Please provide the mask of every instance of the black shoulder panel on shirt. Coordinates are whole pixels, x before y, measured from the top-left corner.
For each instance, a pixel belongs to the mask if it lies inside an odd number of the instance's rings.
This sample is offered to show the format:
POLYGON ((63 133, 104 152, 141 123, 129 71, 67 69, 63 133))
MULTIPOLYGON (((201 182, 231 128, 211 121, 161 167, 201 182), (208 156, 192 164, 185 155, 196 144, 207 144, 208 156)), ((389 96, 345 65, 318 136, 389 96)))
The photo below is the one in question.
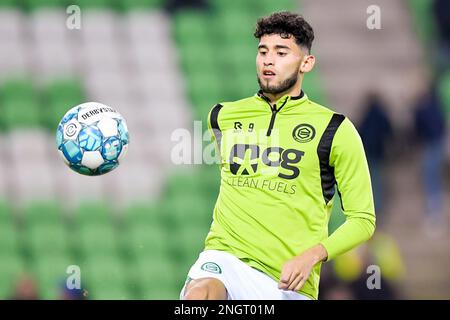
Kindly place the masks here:
POLYGON ((224 105, 218 104, 216 104, 211 111, 210 115, 210 119, 209 119, 211 127, 217 143, 220 152, 222 134, 218 122, 218 117, 219 113, 223 106, 224 105))
POLYGON ((346 117, 341 114, 334 113, 332 117, 320 140, 317 150, 318 158, 319 156, 320 166, 321 182, 323 195, 325 202, 328 203, 332 199, 334 195, 335 189, 334 189, 336 182, 334 174, 334 168, 329 165, 329 161, 331 150, 333 140, 337 130, 346 117))

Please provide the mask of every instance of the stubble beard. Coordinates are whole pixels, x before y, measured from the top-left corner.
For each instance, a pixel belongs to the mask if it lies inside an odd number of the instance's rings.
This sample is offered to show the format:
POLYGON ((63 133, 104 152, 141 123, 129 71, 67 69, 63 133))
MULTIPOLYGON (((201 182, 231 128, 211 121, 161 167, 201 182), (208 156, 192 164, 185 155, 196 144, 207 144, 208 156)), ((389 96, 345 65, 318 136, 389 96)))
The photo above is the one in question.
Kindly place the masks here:
POLYGON ((259 86, 263 93, 274 94, 274 95, 282 93, 290 89, 297 83, 298 77, 299 76, 297 72, 294 72, 286 79, 277 85, 269 85, 269 81, 267 80, 261 80, 259 76, 257 76, 259 86))

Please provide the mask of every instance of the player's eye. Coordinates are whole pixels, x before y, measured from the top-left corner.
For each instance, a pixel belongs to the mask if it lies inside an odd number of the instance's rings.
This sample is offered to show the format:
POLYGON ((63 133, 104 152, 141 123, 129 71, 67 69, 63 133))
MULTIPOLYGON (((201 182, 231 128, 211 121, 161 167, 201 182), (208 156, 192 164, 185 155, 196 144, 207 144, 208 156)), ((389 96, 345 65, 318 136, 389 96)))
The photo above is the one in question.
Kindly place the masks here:
POLYGON ((281 56, 285 56, 288 54, 285 52, 278 52, 278 55, 281 56))
POLYGON ((259 54, 264 56, 265 55, 267 54, 267 51, 259 51, 259 54))

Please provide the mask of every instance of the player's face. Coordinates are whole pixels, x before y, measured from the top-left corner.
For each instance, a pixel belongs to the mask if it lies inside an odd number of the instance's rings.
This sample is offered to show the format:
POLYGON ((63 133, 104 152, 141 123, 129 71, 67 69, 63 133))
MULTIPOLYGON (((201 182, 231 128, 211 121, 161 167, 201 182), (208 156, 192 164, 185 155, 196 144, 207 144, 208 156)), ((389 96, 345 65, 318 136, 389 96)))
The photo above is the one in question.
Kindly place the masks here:
POLYGON ((302 62, 305 56, 300 48, 296 43, 294 36, 286 39, 277 34, 262 36, 259 43, 256 60, 257 74, 259 85, 263 92, 273 94, 278 94, 287 91, 291 88, 299 81, 299 77, 301 70, 302 62))

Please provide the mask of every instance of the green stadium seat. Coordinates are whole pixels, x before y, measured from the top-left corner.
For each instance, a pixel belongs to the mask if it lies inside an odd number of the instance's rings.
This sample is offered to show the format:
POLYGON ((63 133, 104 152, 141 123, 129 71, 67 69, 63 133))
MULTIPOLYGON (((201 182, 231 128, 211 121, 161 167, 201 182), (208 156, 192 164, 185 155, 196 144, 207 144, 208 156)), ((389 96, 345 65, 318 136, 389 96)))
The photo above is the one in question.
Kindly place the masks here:
POLYGON ((433 1, 427 0, 410 0, 408 2, 414 22, 413 25, 422 42, 428 44, 436 39, 436 33, 437 35, 436 26, 433 17, 432 9, 433 1))
POLYGON ((44 126, 49 129, 51 133, 55 132, 57 128, 59 123, 67 111, 71 108, 85 101, 80 100, 74 100, 69 97, 64 99, 58 100, 53 100, 49 102, 45 106, 46 113, 46 117, 44 120, 44 126))
MULTIPOLYGON (((206 73, 196 73, 187 75, 187 80, 189 95, 193 102, 204 101, 203 99, 210 99, 207 101, 216 101, 208 107, 210 109, 216 103, 220 102, 223 96, 222 92, 224 91, 222 84, 223 79, 221 79, 218 73, 206 73)), ((194 104, 194 109, 201 107, 194 104)))
POLYGON ((137 260, 135 264, 131 266, 131 271, 134 276, 134 281, 141 289, 143 299, 177 299, 177 296, 171 297, 166 296, 167 292, 176 293, 177 288, 179 285, 178 280, 180 276, 178 273, 186 271, 176 268, 173 259, 156 258, 151 256, 145 256, 137 260))
MULTIPOLYGON (((65 79, 58 79, 47 85, 44 91, 47 101, 55 101, 64 100, 68 98, 74 100, 78 102, 84 100, 85 96, 84 91, 81 80, 70 78, 65 79)), ((67 106, 68 109, 71 106, 67 106)))
POLYGON ((14 228, 13 224, 6 223, 6 221, 3 221, 0 225, 0 254, 12 254, 16 252, 19 248, 19 237, 18 230, 14 228))
POLYGON ((117 252, 119 238, 111 224, 104 224, 99 223, 95 224, 87 224, 80 226, 77 232, 72 233, 72 239, 73 244, 79 251, 84 256, 109 255, 117 252))
POLYGON ((62 209, 59 203, 55 201, 49 200, 39 200, 28 203, 24 209, 24 218, 26 219, 27 223, 31 225, 43 223, 45 224, 52 223, 56 224, 63 222, 63 214, 62 209))
POLYGON ((220 72, 222 81, 221 84, 220 101, 227 101, 241 99, 249 96, 236 96, 237 91, 236 88, 241 88, 242 84, 238 78, 245 77, 251 80, 243 85, 247 88, 251 86, 252 88, 250 96, 256 92, 254 88, 258 87, 256 75, 256 49, 252 49, 250 51, 238 47, 234 50, 230 47, 223 50, 218 59, 220 62, 220 72))
POLYGON ((62 223, 49 223, 47 224, 42 222, 37 224, 28 226, 26 235, 28 247, 33 256, 38 256, 44 253, 51 254, 64 254, 70 250, 68 233, 65 227, 62 223))
POLYGON ((148 223, 143 223, 132 225, 124 235, 123 242, 123 246, 132 257, 149 256, 162 257, 168 255, 170 246, 169 243, 171 237, 177 235, 172 232, 168 233, 162 224, 148 223))
POLYGON ((439 82, 438 84, 438 88, 439 96, 441 97, 444 107, 447 118, 450 118, 450 71, 447 71, 439 82))
POLYGON ((221 76, 219 73, 221 69, 217 68, 213 70, 199 68, 201 69, 194 69, 192 73, 187 74, 188 88, 191 93, 194 92, 200 95, 204 95, 208 94, 208 90, 213 91, 214 95, 218 98, 222 90, 222 81, 221 76))
POLYGON ((215 27, 223 36, 223 40, 225 43, 227 45, 246 40, 250 40, 254 38, 253 35, 256 25, 256 20, 258 16, 254 12, 248 11, 243 11, 236 8, 231 10, 217 12, 214 18, 215 27), (239 23, 235 22, 239 21, 239 23))
POLYGON ((24 98, 35 99, 37 94, 36 89, 31 79, 23 78, 17 77, 19 78, 13 78, 5 82, 1 88, 2 94, 2 99, 5 101, 15 100, 19 98, 24 98))
POLYGON ((210 169, 202 168, 198 170, 182 174, 174 174, 168 177, 165 188, 165 203, 163 209, 168 220, 171 224, 178 225, 183 225, 190 222, 195 224, 208 225, 210 224, 214 205, 218 194, 220 179, 220 173, 218 168, 210 169))
POLYGON ((257 93, 259 89, 259 86, 257 82, 256 70, 254 66, 253 72, 246 71, 248 72, 241 72, 237 74, 233 89, 235 96, 234 100, 236 100, 251 96, 257 93))
POLYGON ((312 72, 308 73, 308 75, 305 79, 302 84, 302 90, 307 94, 309 98, 318 103, 324 105, 328 105, 327 98, 323 90, 323 87, 320 82, 318 74, 319 73, 318 69, 314 69, 312 72))
MULTIPOLYGON (((207 128, 207 124, 206 120, 210 111, 213 107, 215 105, 220 102, 227 100, 228 99, 220 99, 219 95, 214 93, 208 94, 202 94, 199 92, 194 94, 191 100, 193 112, 194 120, 202 121, 203 133, 207 128)), ((222 98, 227 95, 223 94, 222 98)))
POLYGON ((114 0, 80 0, 76 1, 76 3, 80 8, 81 10, 98 9, 98 10, 113 9, 115 5, 114 0))
POLYGON ((202 182, 202 193, 209 204, 213 206, 217 198, 219 192, 220 186, 220 169, 218 163, 217 166, 203 166, 200 170, 199 177, 202 182), (211 203, 211 199, 214 202, 214 203, 211 203))
POLYGON ((194 224, 209 225, 212 215, 212 208, 209 207, 204 195, 200 194, 198 189, 198 191, 190 194, 184 193, 171 197, 167 197, 167 203, 165 207, 166 214, 171 223, 178 226, 184 226, 187 224, 194 224))
POLYGON ((178 228, 177 232, 177 237, 172 237, 172 249, 179 262, 186 262, 187 265, 194 262, 199 253, 203 250, 204 246, 204 242, 207 235, 209 231, 209 226, 204 225, 200 224, 197 225, 193 224, 188 224, 178 228))
POLYGON ((123 215, 128 225, 132 226, 137 225, 144 224, 159 224, 163 218, 160 205, 157 203, 143 202, 138 203, 134 203, 129 206, 126 210, 125 214, 123 215))
POLYGON ((127 291, 127 287, 130 277, 130 273, 122 261, 118 256, 112 254, 110 255, 94 255, 83 261, 80 266, 84 281, 82 285, 88 292, 88 299, 119 299, 128 297, 127 291), (114 298, 106 293, 107 289, 115 290, 114 298), (117 295, 121 290, 121 294, 117 295))
POLYGON ((227 46, 226 50, 229 61, 232 66, 239 68, 239 71, 250 72, 255 75, 256 71, 256 61, 257 49, 258 43, 256 39, 252 38, 248 38, 240 42, 237 42, 231 45, 227 46))
POLYGON ((207 42, 211 40, 213 35, 211 33, 211 16, 201 11, 195 10, 180 10, 174 15, 173 22, 174 20, 173 27, 174 25, 173 31, 175 38, 180 45, 181 46, 187 45, 191 43, 207 42))
POLYGON ((16 9, 20 7, 20 2, 19 4, 17 0, 0 0, 0 9, 7 8, 14 8, 16 9))
MULTIPOLYGON (((217 164, 207 165, 201 166, 192 171, 174 173, 167 178, 165 188, 165 199, 172 199, 181 196, 193 197, 197 201, 198 197, 206 201, 209 205, 211 200, 215 201, 218 195, 220 184, 220 170, 218 162, 217 164)), ((165 200, 167 204, 170 200, 165 200)))
POLYGON ((181 290, 182 286, 178 287, 180 288, 174 287, 167 287, 163 286, 161 287, 157 287, 150 285, 150 286, 145 288, 141 298, 147 300, 179 300, 179 294, 181 290))
POLYGON ((182 59, 182 63, 184 71, 188 74, 203 73, 201 74, 219 72, 218 67, 218 63, 216 54, 216 48, 210 43, 206 41, 202 41, 200 42, 192 42, 188 44, 180 46, 179 51, 182 59))
POLYGON ((136 297, 129 291, 128 287, 124 285, 120 285, 112 284, 113 285, 101 286, 93 286, 87 295, 87 299, 92 300, 132 300, 136 297))
MULTIPOLYGON (((0 299, 7 299, 12 297, 13 291, 14 286, 19 277, 23 275, 25 271, 25 269, 22 258, 14 252, 5 254, 0 251, 0 299)), ((1 241, 1 234, 0 239, 1 241)))
POLYGON ((145 10, 161 8, 164 5, 165 1, 163 0, 122 0, 118 1, 119 10, 127 11, 140 10, 138 11, 145 10))
POLYGON ((180 170, 178 171, 174 171, 167 177, 164 188, 164 193, 168 196, 185 193, 186 191, 193 190, 198 190, 201 185, 201 181, 199 181, 198 176, 199 171, 194 169, 192 170, 188 170, 184 171, 180 170))
POLYGON ((89 201, 81 203, 76 210, 74 218, 75 222, 80 225, 89 224, 107 224, 113 222, 113 215, 111 211, 111 207, 107 203, 99 201, 89 201))
POLYGON ((13 79, 6 81, 0 89, 2 94, 0 104, 2 112, 2 125, 7 129, 18 127, 28 128, 33 127, 40 126, 41 118, 41 111, 36 90, 31 80, 22 78, 13 78, 13 79))
POLYGON ((18 98, 14 100, 7 100, 3 102, 2 109, 3 109, 2 116, 3 120, 2 121, 5 128, 10 130, 14 128, 36 128, 41 126, 41 112, 40 106, 37 100, 28 98, 18 98))
POLYGON ((210 0, 209 2, 211 6, 215 12, 233 11, 240 10, 238 11, 254 12, 259 9, 258 1, 256 0, 251 0, 241 1, 237 0, 233 1, 228 0, 210 0))
POLYGON ((0 225, 4 224, 11 225, 14 223, 13 218, 13 213, 8 203, 5 201, 0 200, 0 225))
POLYGON ((81 82, 77 79, 60 79, 48 85, 44 90, 44 109, 46 112, 45 124, 52 132, 56 129, 59 122, 67 111, 71 108, 81 103, 85 102, 85 94, 81 82))
POLYGON ((259 5, 262 10, 262 12, 261 10, 262 15, 266 15, 272 13, 276 11, 291 11, 295 10, 295 8, 296 2, 292 0, 279 0, 275 1, 269 0, 259 0, 259 5))
POLYGON ((24 4, 25 8, 32 11, 40 9, 46 9, 50 8, 52 9, 56 8, 65 9, 67 2, 66 0, 24 0, 24 4))

